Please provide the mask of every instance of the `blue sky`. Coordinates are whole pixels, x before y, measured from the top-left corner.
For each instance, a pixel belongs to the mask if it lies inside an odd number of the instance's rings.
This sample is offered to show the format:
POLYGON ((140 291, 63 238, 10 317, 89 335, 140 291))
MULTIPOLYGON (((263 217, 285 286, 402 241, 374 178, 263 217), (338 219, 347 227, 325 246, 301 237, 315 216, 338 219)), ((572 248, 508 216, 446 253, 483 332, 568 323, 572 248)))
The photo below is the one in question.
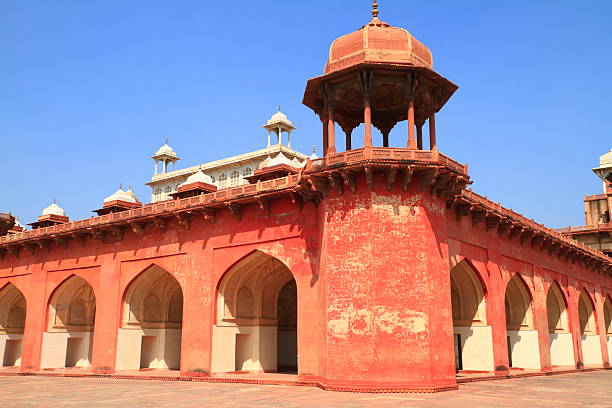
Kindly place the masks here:
MULTIPOLYGON (((331 41, 369 22, 371 0, 247 1, 218 2, 134 0, 128 1, 5 1, 0 1, 0 138, 4 173, 0 197, 0 212, 10 211, 31 223, 55 197, 73 219, 87 218, 121 184, 131 184, 142 201, 149 202, 150 190, 145 184, 154 172, 151 156, 167 137, 181 158, 181 168, 265 147, 266 135, 261 126, 275 111, 278 103, 298 128, 292 139, 293 146, 305 152, 321 144, 320 121, 301 102, 307 79, 322 74, 331 41)), ((455 1, 421 2, 401 0, 380 0, 380 19, 407 29, 433 51, 435 70, 460 86, 458 91, 437 116, 439 151, 469 165, 474 190, 551 227, 583 224, 583 194, 601 193, 601 184, 590 169, 598 165, 598 157, 612 148, 612 51, 612 1, 455 1)), ((390 139, 398 146, 405 144, 405 127, 397 126, 390 139)))

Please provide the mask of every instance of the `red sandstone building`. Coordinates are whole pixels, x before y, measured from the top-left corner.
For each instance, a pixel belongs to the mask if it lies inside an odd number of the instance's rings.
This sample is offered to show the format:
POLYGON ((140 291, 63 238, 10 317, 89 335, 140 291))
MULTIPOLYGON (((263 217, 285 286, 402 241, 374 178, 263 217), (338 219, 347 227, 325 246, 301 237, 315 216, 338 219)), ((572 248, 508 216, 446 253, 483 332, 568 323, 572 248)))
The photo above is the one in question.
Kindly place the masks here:
POLYGON ((603 194, 588 195, 584 197, 585 212, 585 225, 560 229, 558 231, 610 256, 612 255, 612 222, 611 218, 612 210, 612 150, 600 157, 600 165, 592 170, 602 180, 603 186, 603 194))
MULTIPOLYGON (((433 70, 431 51, 404 30, 379 21, 376 9, 371 23, 333 42, 324 74, 308 81, 303 101, 322 120, 324 156, 292 165, 285 157, 246 176, 246 183, 219 189, 203 171, 184 181, 167 199, 144 205, 123 189, 108 199, 95 217, 71 222, 55 204, 29 229, 0 237, 0 354, 7 371, 37 372, 75 367, 69 372, 122 374, 144 369, 175 370, 184 376, 227 381, 229 372, 295 372, 295 380, 329 389, 360 391, 436 391, 456 388, 458 373, 477 371, 501 375, 513 370, 544 371, 608 366, 612 349, 612 258, 549 229, 471 191, 467 168, 438 151, 435 127, 436 116, 458 87, 433 70), (408 131, 399 146, 391 146, 388 136, 396 123, 408 120, 408 131), (352 130, 364 124, 363 148, 352 149, 352 130), (384 135, 380 144, 371 137, 373 125, 384 135)), ((153 157, 166 165, 177 157, 170 148, 153 157)))

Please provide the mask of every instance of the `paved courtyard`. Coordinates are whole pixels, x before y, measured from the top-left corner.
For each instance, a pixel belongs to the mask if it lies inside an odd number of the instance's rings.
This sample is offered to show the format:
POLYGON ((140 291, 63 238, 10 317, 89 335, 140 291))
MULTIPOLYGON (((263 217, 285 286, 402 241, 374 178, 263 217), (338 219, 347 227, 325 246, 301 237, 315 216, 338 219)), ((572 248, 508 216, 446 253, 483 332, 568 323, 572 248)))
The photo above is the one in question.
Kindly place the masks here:
POLYGON ((258 386, 238 384, 222 384, 85 378, 37 377, 0 377, 0 406, 8 408, 19 407, 85 407, 89 408, 172 407, 365 407, 584 407, 612 407, 612 371, 593 372, 543 377, 522 378, 462 384, 458 391, 435 394, 359 394, 324 391, 311 387, 279 386, 258 386))

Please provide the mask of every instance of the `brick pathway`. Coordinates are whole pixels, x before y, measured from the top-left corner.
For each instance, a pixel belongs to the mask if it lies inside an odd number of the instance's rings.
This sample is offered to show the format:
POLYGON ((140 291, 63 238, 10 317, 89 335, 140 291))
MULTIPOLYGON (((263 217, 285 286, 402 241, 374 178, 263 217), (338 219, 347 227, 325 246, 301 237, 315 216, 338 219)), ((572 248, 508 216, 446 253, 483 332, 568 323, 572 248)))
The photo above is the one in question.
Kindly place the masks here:
POLYGON ((125 408, 168 407, 344 407, 348 408, 405 407, 586 407, 612 407, 612 371, 598 371, 586 373, 480 382, 461 385, 459 391, 434 394, 361 394, 324 391, 310 387, 280 386, 258 386, 238 384, 221 384, 85 378, 38 377, 0 377, 0 408, 47 407, 125 408))

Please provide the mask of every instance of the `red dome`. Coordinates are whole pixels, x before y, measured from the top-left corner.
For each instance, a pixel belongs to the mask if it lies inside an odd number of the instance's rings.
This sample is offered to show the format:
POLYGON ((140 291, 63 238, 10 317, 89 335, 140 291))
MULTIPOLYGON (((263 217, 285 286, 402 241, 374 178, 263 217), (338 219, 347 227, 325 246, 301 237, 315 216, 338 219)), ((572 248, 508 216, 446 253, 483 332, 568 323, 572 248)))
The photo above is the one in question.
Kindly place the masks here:
POLYGON ((432 55, 429 49, 416 39, 405 29, 393 27, 374 16, 371 22, 354 32, 336 39, 332 44, 325 70, 325 74, 340 70, 361 63, 379 63, 411 65, 433 69, 432 55))

